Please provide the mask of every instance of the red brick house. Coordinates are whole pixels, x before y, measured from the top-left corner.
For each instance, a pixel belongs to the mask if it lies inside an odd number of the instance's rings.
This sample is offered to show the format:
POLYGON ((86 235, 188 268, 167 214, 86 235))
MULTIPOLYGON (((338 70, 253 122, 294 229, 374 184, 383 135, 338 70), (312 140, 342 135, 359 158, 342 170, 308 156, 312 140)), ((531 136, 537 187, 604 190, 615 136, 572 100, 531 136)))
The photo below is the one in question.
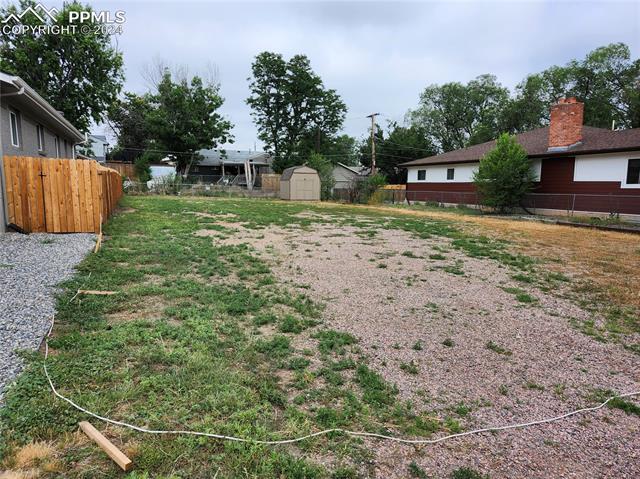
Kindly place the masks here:
MULTIPOLYGON (((584 105, 574 98, 562 99, 552 107, 549 126, 516 135, 518 141, 526 150, 538 180, 533 193, 527 197, 525 204, 540 213, 569 211, 577 213, 608 213, 640 215, 640 128, 617 131, 583 126, 584 105)), ((481 158, 495 146, 495 140, 462 149, 408 162, 401 165, 408 169, 407 182, 407 199, 418 201, 438 201, 444 203, 476 204, 477 200, 472 178, 481 158)))

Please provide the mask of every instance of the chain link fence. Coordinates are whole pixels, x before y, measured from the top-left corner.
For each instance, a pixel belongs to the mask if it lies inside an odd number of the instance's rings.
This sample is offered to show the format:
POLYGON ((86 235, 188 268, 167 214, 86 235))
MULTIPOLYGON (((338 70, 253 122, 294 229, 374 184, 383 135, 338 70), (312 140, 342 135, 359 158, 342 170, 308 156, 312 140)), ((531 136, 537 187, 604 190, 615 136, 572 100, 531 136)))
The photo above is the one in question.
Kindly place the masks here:
MULTIPOLYGON (((559 193, 532 193, 526 195, 521 205, 532 213, 544 213, 548 211, 557 211, 571 215, 583 213, 604 213, 612 215, 625 214, 640 215, 640 195, 601 194, 559 193)), ((463 205, 482 208, 481 199, 477 193, 472 191, 426 191, 388 190, 380 189, 377 194, 382 202, 395 204, 400 203, 423 203, 437 205, 463 205)), ((343 195, 339 200, 348 201, 348 195, 343 195)))

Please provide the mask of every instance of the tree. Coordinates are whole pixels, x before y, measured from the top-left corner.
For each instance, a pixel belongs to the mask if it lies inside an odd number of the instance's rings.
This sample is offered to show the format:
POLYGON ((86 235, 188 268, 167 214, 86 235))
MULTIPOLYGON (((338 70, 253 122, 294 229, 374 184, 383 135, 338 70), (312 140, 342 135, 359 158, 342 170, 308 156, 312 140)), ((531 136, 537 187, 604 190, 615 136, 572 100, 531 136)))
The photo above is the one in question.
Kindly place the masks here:
POLYGON ((217 112, 224 102, 217 85, 204 85, 201 79, 195 75, 189 83, 185 78, 175 83, 168 71, 158 86, 158 92, 151 97, 152 108, 147 115, 147 126, 150 136, 153 140, 152 147, 167 151, 176 160, 176 171, 181 174, 187 173, 191 165, 198 163, 201 159, 197 152, 202 149, 214 148, 219 144, 233 141, 230 132, 232 124, 217 112))
POLYGON ((509 211, 520 204, 525 194, 531 190, 535 179, 535 175, 531 168, 531 164, 523 147, 517 142, 516 137, 508 134, 502 134, 497 140, 496 147, 490 151, 481 159, 478 170, 474 173, 473 180, 476 187, 481 196, 483 204, 494 208, 501 212, 509 211))
POLYGON ((330 143, 342 126, 346 112, 346 106, 335 90, 325 88, 321 79, 311 68, 309 59, 303 55, 296 55, 286 62, 282 55, 270 52, 263 52, 258 55, 252 65, 252 78, 249 78, 251 95, 246 101, 251 108, 254 121, 258 128, 258 137, 264 142, 266 150, 274 155, 273 170, 280 172, 290 166, 301 163, 310 153, 322 151, 323 145, 330 143))
MULTIPOLYGON (((98 24, 85 22, 89 27, 89 33, 82 33, 79 29, 72 33, 51 34, 44 29, 36 29, 35 33, 22 34, 11 29, 0 29, 0 70, 18 75, 58 110, 80 131, 87 132, 92 121, 98 123, 102 121, 108 109, 116 99, 124 80, 122 55, 111 44, 110 35, 93 26, 98 24)), ((47 17, 46 25, 69 26, 69 11, 92 11, 91 7, 75 2, 64 4, 54 21, 47 17)), ((11 13, 18 14, 29 7, 36 8, 34 0, 20 0, 19 6, 12 5, 0 10, 0 17, 5 17, 11 13)), ((20 19, 24 25, 36 27, 43 24, 38 17, 30 13, 20 19)))
POLYGON ((334 165, 327 159, 320 154, 316 153, 312 153, 309 157, 306 163, 307 166, 316 170, 319 174, 321 185, 321 200, 327 200, 331 198, 333 188, 335 184, 335 180, 333 174, 334 165))
MULTIPOLYGON (((376 133, 376 169, 383 174, 390 183, 403 183, 406 179, 406 170, 398 165, 414 159, 429 157, 438 152, 429 138, 425 129, 419 125, 402 126, 395 122, 388 122, 386 134, 378 125, 376 133)), ((371 141, 369 136, 363 142, 361 146, 361 164, 371 167, 371 141)))
POLYGON ((149 115, 153 109, 153 98, 151 94, 140 95, 126 92, 123 99, 119 100, 109 109, 108 118, 108 122, 117 137, 118 148, 121 153, 122 158, 128 161, 135 161, 149 145, 152 140, 148 122, 149 115))
POLYGON ((335 137, 323 144, 321 152, 334 166, 338 163, 341 163, 350 166, 357 165, 359 156, 359 145, 357 139, 348 135, 344 134, 335 137))
POLYGON ((509 98, 509 90, 499 84, 494 75, 481 75, 465 85, 457 82, 428 86, 421 95, 418 109, 409 113, 412 123, 424 130, 434 146, 440 151, 446 152, 493 139, 499 132, 501 113, 509 98))

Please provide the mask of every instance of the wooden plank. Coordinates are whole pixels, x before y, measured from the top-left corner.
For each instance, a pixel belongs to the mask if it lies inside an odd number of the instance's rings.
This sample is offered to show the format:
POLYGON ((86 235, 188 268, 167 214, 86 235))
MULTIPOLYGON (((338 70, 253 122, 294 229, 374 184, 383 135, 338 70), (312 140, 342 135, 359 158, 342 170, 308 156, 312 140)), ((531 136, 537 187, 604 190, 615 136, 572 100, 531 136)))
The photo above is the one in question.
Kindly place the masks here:
POLYGON ((44 202, 44 211, 45 231, 50 232, 54 232, 53 207, 51 187, 51 175, 50 171, 51 159, 44 159, 41 163, 41 171, 43 175, 42 179, 42 183, 44 202))
POLYGON ((33 231, 42 232, 46 232, 45 223, 45 219, 42 180, 42 164, 43 160, 40 158, 35 158, 31 165, 31 173, 32 189, 33 193, 32 197, 33 201, 31 205, 33 222, 32 227, 33 231))
POLYGON ((15 173, 13 165, 15 157, 4 156, 3 160, 5 176, 5 191, 7 198, 6 198, 8 210, 8 214, 7 223, 15 223, 15 211, 13 181, 13 177, 15 173))
POLYGON ((15 217, 15 224, 21 226, 24 222, 23 223, 22 202, 21 198, 20 175, 20 166, 18 157, 14 157, 14 166, 13 183, 14 195, 15 217))
POLYGON ((28 170, 32 158, 20 158, 19 172, 20 176, 19 180, 20 186, 20 196, 22 216, 22 224, 20 225, 26 232, 31 232, 31 223, 29 205, 29 189, 28 170))
POLYGON ((111 291, 91 290, 78 290, 77 292, 78 294, 93 295, 114 295, 119 293, 116 291, 111 291))
POLYGON ((102 434, 87 421, 83 421, 79 423, 79 425, 83 432, 90 438, 95 441, 100 448, 107 453, 112 460, 124 471, 129 471, 133 466, 132 461, 102 434))
POLYGON ((73 192, 71 185, 71 160, 65 159, 63 162, 63 173, 65 193, 65 212, 67 223, 67 232, 75 232, 74 221, 73 192))
POLYGON ((83 166, 83 170, 84 178, 83 183, 85 186, 85 212, 87 223, 87 231, 91 232, 95 231, 94 217, 93 212, 93 195, 91 177, 91 172, 90 167, 91 165, 89 161, 85 161, 83 166))
POLYGON ((63 164, 61 159, 55 159, 55 183, 56 187, 55 191, 56 195, 56 202, 58 206, 58 210, 57 212, 59 220, 59 228, 56 232, 68 232, 65 211, 64 181, 63 174, 63 164))
POLYGON ((78 175, 77 166, 78 160, 68 160, 70 171, 69 182, 72 196, 73 214, 73 224, 74 232, 82 232, 80 216, 81 216, 80 202, 79 191, 80 187, 78 179, 78 175))
POLYGON ((58 183, 59 179, 59 165, 57 159, 51 159, 49 162, 49 175, 48 180, 51 190, 51 203, 52 217, 53 219, 51 232, 60 232, 62 228, 60 210, 60 204, 59 187, 58 183))
POLYGON ((92 198, 93 207, 94 223, 94 232, 98 234, 101 230, 101 199, 100 195, 101 185, 100 179, 97 173, 97 162, 92 161, 90 167, 91 178, 92 198))

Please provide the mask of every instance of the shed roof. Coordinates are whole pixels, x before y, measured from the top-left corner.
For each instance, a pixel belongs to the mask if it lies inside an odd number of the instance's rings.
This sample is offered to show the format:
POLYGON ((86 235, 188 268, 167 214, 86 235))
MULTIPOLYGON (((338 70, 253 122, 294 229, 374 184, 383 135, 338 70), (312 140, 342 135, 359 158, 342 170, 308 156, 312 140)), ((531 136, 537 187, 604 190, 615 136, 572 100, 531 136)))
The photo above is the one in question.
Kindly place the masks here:
POLYGON ((294 173, 295 172, 306 174, 310 174, 314 173, 317 174, 317 171, 305 165, 299 165, 297 166, 290 167, 284 170, 281 176, 281 181, 285 181, 290 180, 294 173))
MULTIPOLYGON (((549 151, 548 144, 549 127, 547 126, 516 135, 517 142, 526 150, 529 157, 539 157, 568 156, 616 151, 626 151, 640 148, 640 128, 621 130, 611 130, 586 126, 583 126, 583 138, 581 142, 567 149, 556 151, 549 151)), ((403 163, 399 166, 415 166, 454 163, 474 162, 478 161, 496 145, 496 140, 487 142, 429 157, 403 163)))

